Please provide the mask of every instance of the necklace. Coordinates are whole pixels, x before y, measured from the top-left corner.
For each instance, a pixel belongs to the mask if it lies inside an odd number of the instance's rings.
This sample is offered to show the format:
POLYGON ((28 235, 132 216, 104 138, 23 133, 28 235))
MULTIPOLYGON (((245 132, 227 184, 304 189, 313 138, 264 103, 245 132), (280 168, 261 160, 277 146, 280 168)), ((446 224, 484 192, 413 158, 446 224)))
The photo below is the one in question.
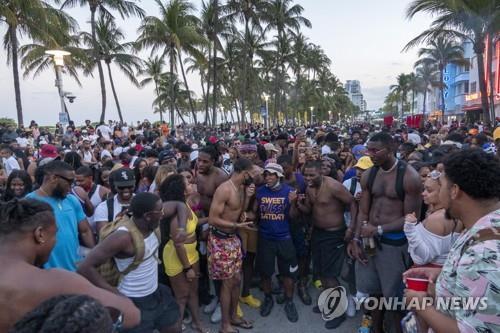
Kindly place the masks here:
POLYGON ((240 192, 238 189, 235 185, 231 179, 229 181, 235 191, 239 196, 240 206, 243 203, 244 199, 244 195, 241 194, 241 190, 240 192))
POLYGON ((382 169, 384 168, 380 168, 380 171, 384 173, 389 173, 393 171, 396 167, 398 163, 398 161, 397 159, 393 166, 390 169, 386 170, 382 169))

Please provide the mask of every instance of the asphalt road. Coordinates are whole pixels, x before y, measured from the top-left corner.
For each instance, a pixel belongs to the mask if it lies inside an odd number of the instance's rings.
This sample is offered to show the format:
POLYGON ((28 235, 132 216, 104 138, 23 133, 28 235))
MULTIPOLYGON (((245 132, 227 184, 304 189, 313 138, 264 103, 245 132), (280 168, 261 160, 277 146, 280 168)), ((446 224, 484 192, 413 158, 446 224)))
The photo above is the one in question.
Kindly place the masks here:
MULTIPOLYGON (((294 300, 299 316, 298 322, 294 323, 289 322, 283 309, 283 305, 275 304, 269 317, 260 317, 259 310, 250 308, 246 305, 242 304, 242 308, 245 318, 253 321, 255 327, 251 330, 244 330, 240 329, 240 333, 248 332, 271 333, 289 333, 318 332, 353 333, 357 332, 358 327, 361 321, 361 315, 358 311, 356 317, 346 319, 341 326, 333 330, 329 330, 324 327, 325 323, 319 314, 312 313, 312 306, 307 306, 302 303, 299 297, 295 295, 294 300)), ((219 328, 219 324, 211 324, 208 316, 203 314, 200 309, 205 326, 212 332, 218 332, 219 328)), ((253 295, 263 301, 263 294, 257 288, 251 289, 253 295)), ((309 290, 315 301, 320 291, 310 285, 309 290)), ((194 332, 188 324, 185 332, 194 332)))

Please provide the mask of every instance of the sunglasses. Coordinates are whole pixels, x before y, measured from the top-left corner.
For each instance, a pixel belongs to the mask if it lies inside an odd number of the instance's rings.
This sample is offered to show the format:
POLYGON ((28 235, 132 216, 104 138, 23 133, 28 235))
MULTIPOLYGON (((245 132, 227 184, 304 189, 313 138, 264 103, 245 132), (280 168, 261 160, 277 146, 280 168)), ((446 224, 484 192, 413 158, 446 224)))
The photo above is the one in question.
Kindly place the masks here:
POLYGON ((57 174, 55 174, 55 176, 60 178, 64 180, 70 184, 72 184, 74 182, 74 178, 68 178, 64 176, 57 174))

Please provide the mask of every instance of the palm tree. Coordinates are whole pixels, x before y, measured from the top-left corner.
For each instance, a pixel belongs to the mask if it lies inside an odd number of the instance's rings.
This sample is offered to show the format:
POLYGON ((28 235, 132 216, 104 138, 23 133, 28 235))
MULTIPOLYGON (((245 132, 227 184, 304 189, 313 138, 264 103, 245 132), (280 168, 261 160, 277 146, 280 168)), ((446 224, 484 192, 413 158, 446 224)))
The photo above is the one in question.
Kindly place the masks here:
POLYGON ((23 126, 23 115, 19 74, 19 36, 23 36, 31 39, 36 43, 44 42, 51 45, 58 46, 57 42, 60 37, 74 31, 77 25, 75 21, 61 11, 52 7, 47 1, 35 0, 10 0, 0 2, 0 25, 5 24, 7 28, 3 44, 7 54, 7 64, 12 65, 18 125, 23 126))
MULTIPOLYGON (((137 73, 141 76, 145 76, 146 77, 139 82, 140 87, 143 87, 151 83, 154 83, 155 89, 155 94, 157 98, 160 94, 159 89, 159 84, 165 63, 162 57, 156 56, 155 57, 151 57, 147 59, 144 63, 143 68, 137 73)), ((163 115, 164 109, 159 107, 158 112, 160 115, 160 122, 163 122, 163 115)))
MULTIPOLYGON (((96 32, 98 47, 100 51, 99 61, 103 60, 106 65, 108 71, 108 75, 120 120, 123 124, 123 117, 111 71, 111 63, 113 62, 122 72, 135 86, 139 87, 139 83, 136 78, 135 73, 141 69, 142 63, 141 59, 129 53, 132 48, 132 43, 121 43, 125 36, 121 29, 117 27, 114 19, 110 17, 100 17, 96 25, 96 32)), ((82 33, 84 41, 92 48, 93 44, 92 36, 87 33, 82 33)))
POLYGON ((227 4, 223 10, 229 13, 229 17, 230 17, 244 24, 243 53, 243 62, 242 85, 240 95, 241 96, 240 100, 242 119, 243 121, 245 118, 245 107, 247 91, 249 66, 253 60, 249 49, 252 37, 254 37, 256 32, 262 36, 262 28, 260 24, 262 13, 265 7, 265 2, 262 0, 229 0, 227 4))
POLYGON ((108 18, 113 17, 110 10, 118 11, 122 19, 132 16, 144 17, 145 13, 135 2, 135 0, 127 1, 129 0, 53 0, 57 3, 62 3, 61 8, 70 8, 78 6, 84 7, 88 5, 91 15, 90 23, 91 25, 91 30, 92 46, 94 60, 97 65, 99 75, 101 90, 101 110, 100 123, 104 122, 105 118, 106 104, 106 93, 104 77, 104 73, 101 62, 101 51, 99 48, 97 37, 97 30, 96 13, 108 18))
POLYGON ((156 110, 161 112, 165 107, 167 105, 173 105, 178 115, 181 119, 184 124, 186 123, 181 110, 188 108, 188 95, 192 95, 193 93, 185 89, 185 87, 182 82, 180 82, 176 74, 167 72, 168 73, 163 73, 160 77, 158 88, 159 94, 153 101, 153 106, 156 110), (174 94, 170 93, 174 89, 174 94))
POLYGON ((413 73, 408 74, 408 86, 409 92, 410 90, 412 94, 411 99, 411 114, 413 117, 414 112, 415 98, 416 93, 418 93, 420 88, 420 83, 419 79, 416 74, 412 72, 413 73))
POLYGON ((466 65, 468 62, 463 55, 463 48, 456 41, 445 36, 438 36, 435 40, 429 41, 427 48, 421 48, 418 52, 418 56, 420 59, 414 64, 417 66, 424 64, 428 64, 436 66, 440 73, 441 108, 444 117, 445 109, 445 95, 444 93, 446 86, 444 82, 444 70, 448 64, 466 65))
POLYGON ((280 110, 282 112, 280 103, 281 97, 281 89, 284 73, 283 74, 284 62, 284 55, 286 50, 282 48, 287 45, 288 36, 292 32, 297 34, 303 24, 304 25, 309 28, 312 26, 310 21, 301 15, 304 9, 304 8, 297 4, 293 4, 293 0, 272 0, 266 2, 266 6, 263 12, 262 18, 265 22, 269 22, 268 28, 276 29, 278 33, 275 44, 277 48, 275 68, 276 85, 275 90, 275 115, 278 111, 278 105, 280 106, 280 110))
POLYGON ((398 95, 400 99, 401 105, 401 117, 405 116, 404 115, 404 109, 405 105, 407 102, 407 95, 410 88, 409 85, 409 75, 404 73, 401 73, 397 78, 397 84, 393 85, 390 86, 391 92, 398 95))
MULTIPOLYGON (((407 17, 411 18, 420 12, 429 13, 435 17, 429 29, 425 31, 408 43, 405 49, 434 39, 438 36, 443 34, 455 36, 472 42, 474 51, 477 57, 477 65, 479 80, 479 87, 481 94, 481 102, 485 121, 489 122, 493 120, 489 113, 489 109, 495 106, 489 106, 487 85, 485 79, 484 55, 486 38, 490 36, 490 42, 500 29, 500 0, 415 0, 409 6, 407 12, 407 17)), ((487 56, 486 67, 491 77, 491 67, 492 56, 487 56)), ((493 91, 493 82, 491 82, 490 91, 493 91)), ((489 98, 493 99, 493 93, 489 98)))
MULTIPOLYGON (((182 50, 186 50, 189 54, 199 54, 195 46, 203 44, 205 41, 199 33, 197 28, 198 20, 192 13, 194 6, 185 0, 172 0, 165 5, 159 0, 155 0, 160 10, 160 17, 149 16, 144 18, 139 29, 139 36, 136 43, 138 49, 151 48, 153 52, 163 48, 161 57, 169 55, 170 71, 172 73, 176 72, 177 64, 180 66, 185 85, 189 91, 184 69, 182 57, 182 50)), ((189 94, 188 98, 193 118, 196 124, 197 120, 192 98, 189 94)), ((173 121, 173 105, 171 105, 171 121, 173 121)), ((172 90, 172 94, 176 91, 172 90)))
POLYGON ((424 64, 420 65, 417 65, 416 69, 416 73, 419 84, 419 92, 423 93, 423 107, 422 112, 424 121, 425 121, 427 100, 427 93, 431 91, 431 87, 435 87, 439 86, 439 72, 436 66, 431 64, 424 64))

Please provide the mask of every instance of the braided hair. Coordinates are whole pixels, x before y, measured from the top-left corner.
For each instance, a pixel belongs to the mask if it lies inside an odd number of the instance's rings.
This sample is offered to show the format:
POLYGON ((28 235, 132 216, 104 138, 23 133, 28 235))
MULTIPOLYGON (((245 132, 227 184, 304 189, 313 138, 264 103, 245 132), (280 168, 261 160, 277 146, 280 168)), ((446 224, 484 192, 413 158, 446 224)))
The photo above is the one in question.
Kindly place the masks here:
POLYGON ((16 323, 9 333, 55 333, 59 332, 70 333, 107 333, 112 331, 113 324, 109 313, 104 306, 97 301, 90 297, 85 295, 59 295, 43 302, 16 323))
POLYGON ((32 199, 13 199, 9 201, 0 203, 0 237, 16 232, 22 232, 29 231, 40 225, 48 223, 51 219, 41 218, 40 214, 49 214, 53 217, 53 212, 51 206, 44 202, 32 199))

